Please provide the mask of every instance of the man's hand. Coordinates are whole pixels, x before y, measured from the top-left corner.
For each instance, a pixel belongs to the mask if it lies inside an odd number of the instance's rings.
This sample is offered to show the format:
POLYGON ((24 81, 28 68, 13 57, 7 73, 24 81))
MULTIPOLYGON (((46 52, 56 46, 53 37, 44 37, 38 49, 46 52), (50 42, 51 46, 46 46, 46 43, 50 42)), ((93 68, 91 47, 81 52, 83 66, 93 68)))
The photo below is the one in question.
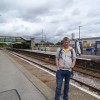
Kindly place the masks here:
POLYGON ((59 61, 60 60, 56 59, 56 67, 58 71, 59 69, 59 61))
POLYGON ((74 68, 76 61, 77 60, 74 60, 71 65, 71 66, 69 67, 74 68))
POLYGON ((57 70, 59 70, 59 67, 57 67, 57 70))

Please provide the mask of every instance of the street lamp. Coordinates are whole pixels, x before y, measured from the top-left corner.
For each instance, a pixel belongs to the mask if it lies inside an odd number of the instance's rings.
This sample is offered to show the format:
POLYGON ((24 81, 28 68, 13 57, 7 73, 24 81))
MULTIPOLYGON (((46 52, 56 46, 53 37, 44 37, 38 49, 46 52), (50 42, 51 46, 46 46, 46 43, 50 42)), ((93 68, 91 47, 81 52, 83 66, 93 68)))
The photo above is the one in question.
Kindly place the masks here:
POLYGON ((46 51, 46 34, 45 36, 45 53, 46 51))
POLYGON ((43 28, 42 30, 42 43, 43 41, 43 28))
POLYGON ((81 27, 83 26, 79 26, 79 43, 80 41, 80 27, 81 27))

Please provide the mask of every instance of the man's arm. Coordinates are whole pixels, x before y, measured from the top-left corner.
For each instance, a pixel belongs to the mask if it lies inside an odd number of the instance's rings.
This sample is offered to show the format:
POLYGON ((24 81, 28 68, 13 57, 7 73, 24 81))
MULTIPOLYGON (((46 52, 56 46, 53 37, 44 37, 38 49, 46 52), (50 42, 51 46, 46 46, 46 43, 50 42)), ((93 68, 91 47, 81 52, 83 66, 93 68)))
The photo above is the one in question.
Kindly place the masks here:
POLYGON ((73 59, 71 66, 71 68, 74 68, 76 61, 76 54, 74 48, 73 50, 73 55, 72 59, 73 59))
POLYGON ((56 54, 56 67, 58 71, 59 69, 59 54, 60 48, 58 48, 56 54))
POLYGON ((56 67, 58 71, 59 69, 59 61, 56 57, 56 67))
POLYGON ((74 60, 71 65, 71 68, 74 68, 76 61, 77 60, 74 60))

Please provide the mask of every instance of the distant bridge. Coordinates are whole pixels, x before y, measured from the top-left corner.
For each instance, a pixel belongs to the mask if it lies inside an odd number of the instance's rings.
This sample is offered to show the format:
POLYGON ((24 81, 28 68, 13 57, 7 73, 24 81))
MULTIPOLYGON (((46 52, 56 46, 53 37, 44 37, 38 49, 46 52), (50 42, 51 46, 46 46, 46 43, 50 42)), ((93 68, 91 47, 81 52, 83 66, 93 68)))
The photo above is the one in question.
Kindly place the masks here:
POLYGON ((19 43, 27 41, 27 40, 21 37, 17 37, 9 36, 0 36, 0 43, 8 43, 9 42, 14 43, 19 42, 19 43))

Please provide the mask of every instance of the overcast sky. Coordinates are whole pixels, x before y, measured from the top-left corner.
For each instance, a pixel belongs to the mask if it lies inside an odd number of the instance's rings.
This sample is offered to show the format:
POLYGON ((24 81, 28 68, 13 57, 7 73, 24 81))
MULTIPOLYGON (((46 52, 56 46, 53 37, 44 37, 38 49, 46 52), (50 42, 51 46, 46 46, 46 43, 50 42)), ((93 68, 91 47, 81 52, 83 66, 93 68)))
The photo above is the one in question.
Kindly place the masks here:
POLYGON ((75 37, 78 38, 79 34, 79 26, 81 26, 83 27, 80 27, 81 37, 81 38, 90 37, 100 37, 100 0, 0 0, 0 36, 3 35, 18 36, 22 36, 35 37, 36 40, 41 40, 42 36, 42 29, 44 37, 46 35, 47 40, 53 42, 55 42, 61 40, 64 36, 68 36, 70 39, 72 33, 75 33, 75 37))

